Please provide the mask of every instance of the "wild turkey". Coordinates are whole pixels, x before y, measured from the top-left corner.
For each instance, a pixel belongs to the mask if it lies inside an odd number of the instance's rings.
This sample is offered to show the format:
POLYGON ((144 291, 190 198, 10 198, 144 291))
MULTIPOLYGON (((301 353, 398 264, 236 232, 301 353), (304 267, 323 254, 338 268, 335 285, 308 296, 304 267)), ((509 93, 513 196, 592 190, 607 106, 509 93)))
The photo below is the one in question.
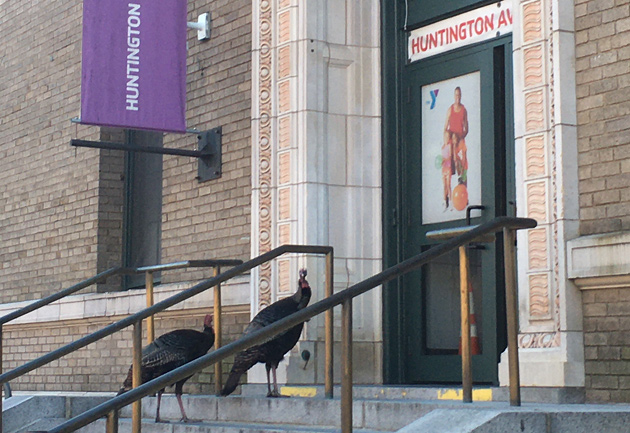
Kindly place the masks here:
MULTIPOLYGON (((204 319, 204 327, 203 332, 189 329, 179 329, 164 334, 142 350, 141 375, 142 383, 147 382, 179 367, 206 354, 214 344, 215 336, 212 326, 213 315, 206 315, 204 319)), ((182 415, 182 421, 188 422, 181 398, 183 385, 191 376, 183 379, 175 384, 175 392, 182 415)), ((127 377, 117 395, 124 393, 132 388, 132 367, 130 367, 127 377)), ((161 397, 165 388, 158 391, 157 400, 156 422, 161 422, 160 415, 160 409, 161 397)))
MULTIPOLYGON (((221 395, 226 396, 232 393, 237 386, 240 378, 245 372, 257 363, 265 363, 267 375, 268 397, 279 397, 276 374, 277 366, 287 352, 295 346, 301 334, 303 327, 303 323, 290 329, 284 333, 265 343, 245 350, 236 355, 234 363, 221 395), (270 376, 270 369, 273 373, 274 390, 271 389, 270 376)), ((286 317, 302 309, 307 306, 311 296, 311 289, 305 277, 307 273, 306 268, 299 271, 298 291, 290 297, 275 302, 258 313, 244 331, 244 335, 249 334, 286 317)))

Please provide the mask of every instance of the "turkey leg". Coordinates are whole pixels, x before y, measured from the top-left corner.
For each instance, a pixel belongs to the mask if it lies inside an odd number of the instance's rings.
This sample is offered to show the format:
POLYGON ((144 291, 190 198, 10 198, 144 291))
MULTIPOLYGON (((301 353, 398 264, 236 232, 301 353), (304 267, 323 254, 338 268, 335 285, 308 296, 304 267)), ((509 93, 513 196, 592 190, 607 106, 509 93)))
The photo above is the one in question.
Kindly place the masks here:
POLYGON ((271 368, 270 364, 266 363, 265 367, 266 367, 267 382, 268 388, 268 392, 267 397, 275 397, 274 393, 273 393, 271 388, 270 373, 271 368))
POLYGON ((268 393, 267 397, 275 397, 273 398, 284 397, 280 393, 278 389, 277 381, 276 366, 268 366, 267 369, 268 389, 268 393), (269 370, 271 370, 273 377, 274 388, 272 392, 269 374, 269 370))
POLYGON ((157 405, 155 422, 157 423, 160 422, 165 422, 167 421, 162 421, 160 417, 160 412, 161 398, 164 391, 164 389, 162 389, 158 391, 157 396, 157 405))
POLYGON ((199 422, 199 420, 195 420, 191 419, 188 418, 185 412, 183 403, 182 399, 183 387, 183 383, 177 383, 175 388, 175 392, 182 416, 181 421, 186 422, 199 422))

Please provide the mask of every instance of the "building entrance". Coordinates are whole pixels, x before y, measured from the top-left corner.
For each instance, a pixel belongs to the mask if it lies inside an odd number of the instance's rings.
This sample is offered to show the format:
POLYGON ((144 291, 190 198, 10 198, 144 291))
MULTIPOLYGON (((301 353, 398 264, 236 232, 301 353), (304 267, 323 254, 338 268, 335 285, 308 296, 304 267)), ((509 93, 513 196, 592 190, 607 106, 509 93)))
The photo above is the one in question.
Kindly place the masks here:
MULTIPOLYGON (((384 146, 385 171, 392 181, 385 180, 385 235, 389 240, 385 247, 386 265, 392 265, 431 248, 437 243, 426 237, 428 231, 483 223, 502 215, 514 216, 514 176, 511 50, 511 36, 507 35, 411 63, 406 56, 399 64, 399 85, 395 99, 398 103, 396 119, 385 119, 386 134, 394 128, 398 146, 384 146)), ((387 291, 384 299, 385 333, 385 382, 428 384, 461 383, 459 274, 458 252, 454 251, 417 271, 406 275, 387 291)), ((498 384, 498 358, 505 348, 505 306, 503 281, 502 244, 500 240, 493 243, 469 245, 472 298, 474 309, 473 379, 475 383, 498 384)))

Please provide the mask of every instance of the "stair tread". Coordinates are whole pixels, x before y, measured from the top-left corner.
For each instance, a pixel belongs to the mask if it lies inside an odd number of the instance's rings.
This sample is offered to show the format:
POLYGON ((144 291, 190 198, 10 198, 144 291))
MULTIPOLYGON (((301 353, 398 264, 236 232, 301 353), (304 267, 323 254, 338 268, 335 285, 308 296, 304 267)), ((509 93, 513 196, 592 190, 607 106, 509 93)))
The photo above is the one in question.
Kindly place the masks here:
POLYGON ((61 424, 67 420, 65 418, 49 417, 44 417, 46 418, 41 418, 20 427, 16 430, 11 431, 14 432, 26 432, 35 431, 48 430, 57 426, 61 424))
MULTIPOLYGON (((153 420, 148 418, 143 418, 141 423, 151 425, 161 425, 163 424, 175 426, 186 426, 188 432, 190 427, 197 426, 201 428, 206 427, 219 427, 241 429, 276 430, 280 431, 313 432, 335 432, 339 431, 339 427, 323 426, 311 426, 286 423, 273 423, 253 422, 231 421, 204 421, 194 422, 170 421, 167 423, 157 423, 153 420)), ((360 433, 382 433, 383 431, 355 428, 352 431, 360 433)), ((131 423, 131 418, 121 418, 120 423, 131 423)))

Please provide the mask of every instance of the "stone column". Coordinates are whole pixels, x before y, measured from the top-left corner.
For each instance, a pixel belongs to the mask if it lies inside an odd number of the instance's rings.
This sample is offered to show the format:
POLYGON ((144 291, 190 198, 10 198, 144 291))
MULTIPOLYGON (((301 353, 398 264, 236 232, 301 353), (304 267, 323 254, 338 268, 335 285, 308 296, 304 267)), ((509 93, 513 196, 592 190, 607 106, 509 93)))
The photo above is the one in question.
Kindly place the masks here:
MULTIPOLYGON (((381 270, 380 93, 379 9, 377 0, 362 1, 356 0, 254 0, 252 77, 253 81, 252 122, 253 150, 252 257, 284 244, 332 245, 335 249, 335 290, 341 290, 381 270)), ((324 292, 324 257, 285 256, 271 264, 254 271, 252 275, 252 315, 265 306, 296 291, 299 267, 308 267, 308 279, 314 291, 311 303, 322 299, 324 292)), ((376 290, 355 301, 355 378, 359 381, 380 381, 382 352, 380 291, 376 290)), ((300 346, 284 363, 279 379, 291 382, 323 383, 323 345, 324 315, 307 323, 300 346), (311 360, 306 369, 298 354, 303 350, 311 351, 311 360)), ((249 379, 258 382, 265 382, 264 367, 251 372, 249 379)))
MULTIPOLYGON (((520 329, 519 339, 521 367, 521 385, 526 386, 584 387, 584 360, 580 293, 568 278, 566 247, 567 241, 578 236, 578 196, 575 67, 575 48, 573 3, 556 0, 514 1, 514 77, 518 215, 537 219, 538 228, 518 233, 518 245, 520 329)), ((500 383, 507 385, 507 354, 503 353, 500 367, 500 383)))

